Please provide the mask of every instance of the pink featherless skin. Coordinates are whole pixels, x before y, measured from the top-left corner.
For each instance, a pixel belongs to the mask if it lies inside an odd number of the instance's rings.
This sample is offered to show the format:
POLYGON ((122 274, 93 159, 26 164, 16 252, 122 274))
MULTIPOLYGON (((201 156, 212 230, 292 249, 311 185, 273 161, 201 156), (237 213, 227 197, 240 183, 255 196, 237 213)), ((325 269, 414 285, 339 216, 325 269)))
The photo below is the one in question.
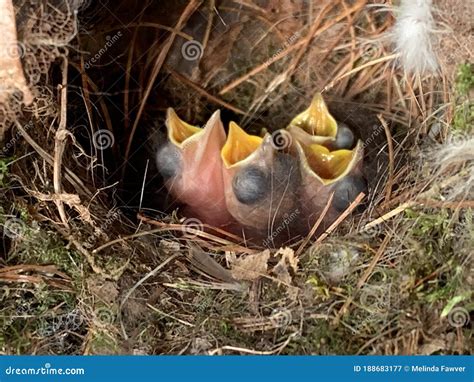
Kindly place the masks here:
MULTIPOLYGON (((171 195, 185 205, 185 216, 198 218, 204 223, 214 226, 226 226, 232 219, 226 208, 220 151, 225 142, 226 136, 220 117, 220 112, 216 111, 211 117, 201 132, 185 140, 179 150, 181 166, 179 172, 164 183, 171 195)), ((169 114, 166 124, 169 130, 169 114)))

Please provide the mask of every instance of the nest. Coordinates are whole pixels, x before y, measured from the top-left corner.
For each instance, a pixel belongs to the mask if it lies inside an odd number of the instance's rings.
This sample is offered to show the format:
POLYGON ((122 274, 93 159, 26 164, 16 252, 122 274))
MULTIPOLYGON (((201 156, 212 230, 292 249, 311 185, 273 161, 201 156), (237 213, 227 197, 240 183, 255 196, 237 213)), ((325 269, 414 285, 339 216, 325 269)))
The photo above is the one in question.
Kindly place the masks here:
MULTIPOLYGON (((410 75, 403 72, 387 38, 394 23, 393 13, 363 1, 330 1, 298 2, 287 0, 249 1, 109 2, 43 0, 33 4, 15 1, 21 61, 32 102, 25 106, 27 91, 2 100, 0 131, 5 133, 0 161, 1 220, 4 234, 0 270, 2 310, 0 349, 3 353, 66 354, 232 354, 448 354, 469 352, 472 299, 473 198, 472 65, 456 66, 466 60, 463 48, 440 57, 441 69, 437 74, 410 75), (186 119, 200 125, 217 109, 222 109, 224 120, 236 120, 248 131, 281 129, 306 106, 316 91, 322 91, 334 117, 353 126, 364 144, 369 193, 356 200, 326 232, 318 236, 310 235, 284 248, 249 248, 242 239, 219 231, 208 231, 166 206, 166 193, 153 161, 154 139, 163 129, 166 108, 172 106, 186 119)), ((454 42, 462 23, 458 21, 444 38, 454 42)))

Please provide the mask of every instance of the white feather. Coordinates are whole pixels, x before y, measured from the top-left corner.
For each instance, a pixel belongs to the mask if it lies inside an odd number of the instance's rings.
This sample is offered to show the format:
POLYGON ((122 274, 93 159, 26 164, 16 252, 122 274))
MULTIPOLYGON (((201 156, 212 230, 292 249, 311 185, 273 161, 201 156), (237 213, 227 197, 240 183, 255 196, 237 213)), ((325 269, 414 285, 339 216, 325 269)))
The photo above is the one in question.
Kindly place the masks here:
POLYGON ((433 44, 435 24, 432 13, 432 0, 401 0, 401 4, 396 10, 396 21, 392 35, 396 48, 396 52, 400 54, 399 60, 405 72, 410 73, 434 72, 438 66, 437 60, 433 50, 433 44))
POLYGON ((474 136, 465 134, 453 136, 445 143, 435 148, 432 152, 431 157, 440 174, 445 173, 449 168, 453 169, 463 167, 464 171, 458 172, 459 178, 457 182, 451 186, 451 191, 448 196, 448 199, 454 200, 457 196, 462 195, 472 198, 474 194, 474 136))

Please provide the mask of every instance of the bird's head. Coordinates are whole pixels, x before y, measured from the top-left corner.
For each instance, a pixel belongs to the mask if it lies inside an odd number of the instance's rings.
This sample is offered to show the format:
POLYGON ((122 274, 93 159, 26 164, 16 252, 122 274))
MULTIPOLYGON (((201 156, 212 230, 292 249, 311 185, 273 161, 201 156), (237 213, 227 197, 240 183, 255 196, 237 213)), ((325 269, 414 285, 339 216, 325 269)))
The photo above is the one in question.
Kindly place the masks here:
POLYGON ((225 142, 226 136, 220 117, 220 112, 216 111, 202 128, 190 124, 180 119, 171 107, 167 113, 166 124, 168 140, 158 151, 156 157, 157 165, 160 172, 165 180, 165 184, 170 194, 174 196, 176 200, 189 207, 192 214, 212 225, 221 225, 227 223, 230 219, 225 206, 225 201, 220 152, 225 142))
POLYGON ((235 123, 231 121, 227 140, 221 152, 222 160, 224 164, 224 177, 227 205, 230 212, 241 225, 265 232, 272 229, 273 225, 278 224, 282 217, 295 207, 294 193, 299 184, 299 170, 296 158, 279 152, 274 146, 271 135, 267 133, 262 137, 247 133, 235 123))
POLYGON ((330 113, 321 95, 317 93, 314 97, 308 109, 297 115, 290 123, 287 129, 294 139, 293 150, 298 157, 300 165, 302 181, 303 199, 308 201, 307 213, 316 218, 325 206, 331 194, 334 193, 332 204, 328 214, 328 220, 332 220, 352 202, 360 192, 365 191, 366 187, 361 168, 363 153, 363 147, 362 142, 356 140, 353 132, 348 126, 335 120, 330 113))

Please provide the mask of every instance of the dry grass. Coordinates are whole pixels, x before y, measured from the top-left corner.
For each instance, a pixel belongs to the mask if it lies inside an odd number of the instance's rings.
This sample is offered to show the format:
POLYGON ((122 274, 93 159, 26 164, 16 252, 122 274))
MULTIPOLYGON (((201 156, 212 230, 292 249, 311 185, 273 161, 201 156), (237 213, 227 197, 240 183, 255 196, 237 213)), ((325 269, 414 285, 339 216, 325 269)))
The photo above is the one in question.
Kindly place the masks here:
MULTIPOLYGON (((447 68, 437 75, 407 76, 396 65, 396 59, 385 37, 394 21, 390 13, 369 6, 365 0, 312 2, 307 8, 297 2, 269 0, 267 8, 243 0, 222 2, 215 13, 213 1, 170 2, 165 12, 152 5, 123 1, 112 9, 98 2, 80 15, 80 33, 62 47, 56 42, 51 54, 41 57, 44 65, 59 59, 34 85, 35 94, 41 94, 31 107, 3 120, 12 125, 0 163, 1 221, 4 228, 3 254, 0 260, 2 353, 108 354, 113 353, 156 354, 465 354, 472 348, 472 249, 474 245, 472 178, 472 66, 462 65, 456 84, 447 68), (322 91, 336 117, 353 125, 364 143, 370 194, 360 196, 323 236, 302 238, 282 249, 247 248, 244 239, 220 231, 184 224, 176 212, 161 213, 166 197, 150 160, 151 130, 162 123, 166 106, 173 106, 190 121, 201 122, 216 108, 223 109, 250 131, 281 128, 308 103, 315 91, 322 91), (202 62, 182 60, 181 45, 195 37, 205 46, 202 62), (460 153, 453 161, 443 162, 435 154, 442 150, 460 153), (98 57, 84 52, 102 52, 98 57)), ((42 23, 52 22, 43 14, 42 23)))

